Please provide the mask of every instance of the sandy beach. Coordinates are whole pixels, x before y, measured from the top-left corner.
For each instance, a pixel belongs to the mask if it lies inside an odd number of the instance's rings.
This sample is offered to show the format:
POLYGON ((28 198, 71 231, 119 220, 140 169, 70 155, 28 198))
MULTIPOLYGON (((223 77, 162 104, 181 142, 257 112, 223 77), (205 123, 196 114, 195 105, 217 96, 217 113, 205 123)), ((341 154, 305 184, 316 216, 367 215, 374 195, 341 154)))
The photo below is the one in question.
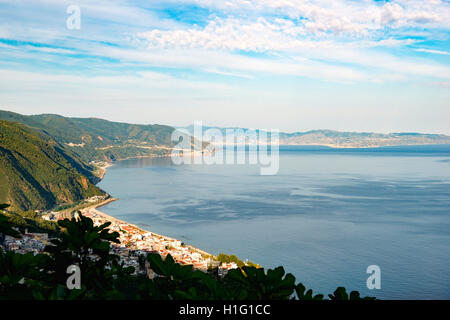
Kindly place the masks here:
MULTIPOLYGON (((181 241, 181 240, 176 239, 163 235, 157 234, 150 230, 145 230, 138 226, 122 220, 113 217, 99 210, 102 207, 114 201, 120 200, 116 198, 109 198, 104 201, 82 209, 79 211, 83 214, 87 214, 85 213, 95 214, 99 216, 103 219, 115 224, 122 224, 127 225, 138 230, 140 234, 145 234, 149 232, 155 237, 161 239, 172 241, 181 241)), ((194 251, 199 253, 203 255, 214 257, 214 255, 200 249, 186 244, 186 246, 190 248, 194 251)))

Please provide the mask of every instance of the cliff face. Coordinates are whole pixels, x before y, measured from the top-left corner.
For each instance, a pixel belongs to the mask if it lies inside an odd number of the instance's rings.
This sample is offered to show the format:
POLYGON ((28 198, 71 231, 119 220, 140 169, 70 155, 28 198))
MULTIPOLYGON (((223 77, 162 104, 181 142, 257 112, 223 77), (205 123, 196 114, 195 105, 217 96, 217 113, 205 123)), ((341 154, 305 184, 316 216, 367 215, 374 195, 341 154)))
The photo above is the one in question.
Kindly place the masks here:
POLYGON ((69 203, 96 195, 101 195, 105 193, 93 184, 95 178, 92 172, 92 168, 85 164, 74 154, 56 142, 50 137, 35 131, 18 123, 5 121, 0 121, 0 203, 9 203, 12 210, 49 209, 58 204, 69 203))

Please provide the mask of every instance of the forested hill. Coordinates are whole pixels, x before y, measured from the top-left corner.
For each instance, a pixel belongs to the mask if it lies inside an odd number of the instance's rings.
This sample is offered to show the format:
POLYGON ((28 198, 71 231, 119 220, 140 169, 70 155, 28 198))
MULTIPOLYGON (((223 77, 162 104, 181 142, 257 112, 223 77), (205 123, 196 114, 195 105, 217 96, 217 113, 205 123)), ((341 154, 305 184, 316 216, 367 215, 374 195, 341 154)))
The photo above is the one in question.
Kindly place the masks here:
POLYGON ((0 203, 7 203, 11 205, 11 209, 16 210, 41 209, 49 209, 58 204, 70 203, 96 195, 102 195, 105 193, 94 185, 94 177, 91 172, 92 168, 83 163, 78 156, 72 153, 49 136, 35 131, 19 123, 0 120, 0 203))
POLYGON ((112 161, 132 157, 145 156, 153 154, 168 154, 170 148, 174 145, 171 141, 171 134, 175 129, 169 126, 159 125, 139 125, 115 122, 94 118, 70 118, 52 114, 34 115, 27 116, 7 111, 0 111, 0 119, 3 120, 19 122, 39 132, 49 136, 65 148, 70 150, 78 155, 83 161, 88 162, 98 160, 112 161))

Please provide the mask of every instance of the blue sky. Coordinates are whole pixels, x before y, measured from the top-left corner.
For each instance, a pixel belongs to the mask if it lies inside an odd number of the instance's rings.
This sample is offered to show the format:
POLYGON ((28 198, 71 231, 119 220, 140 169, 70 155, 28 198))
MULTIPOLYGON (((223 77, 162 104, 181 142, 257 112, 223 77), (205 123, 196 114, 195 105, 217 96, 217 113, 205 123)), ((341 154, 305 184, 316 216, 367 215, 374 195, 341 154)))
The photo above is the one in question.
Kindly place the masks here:
POLYGON ((362 1, 340 0, 258 0, 78 1, 50 0, 40 1, 0 1, 0 108, 26 114, 55 113, 70 116, 99 117, 117 121, 187 125, 199 120, 209 125, 233 126, 300 131, 315 129, 330 129, 350 131, 450 133, 450 2, 437 0, 362 1), (81 29, 68 30, 66 22, 70 15, 66 11, 71 4, 80 7, 81 29))

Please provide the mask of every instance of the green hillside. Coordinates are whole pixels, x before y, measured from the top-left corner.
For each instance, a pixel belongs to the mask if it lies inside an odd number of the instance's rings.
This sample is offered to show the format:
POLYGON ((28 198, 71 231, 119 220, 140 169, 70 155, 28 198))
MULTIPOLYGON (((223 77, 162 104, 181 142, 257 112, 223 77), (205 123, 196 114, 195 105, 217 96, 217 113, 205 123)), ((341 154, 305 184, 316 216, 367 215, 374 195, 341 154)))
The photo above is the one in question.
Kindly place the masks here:
POLYGON ((12 210, 48 209, 58 204, 69 203, 104 193, 94 185, 95 179, 91 172, 92 168, 83 163, 79 157, 56 142, 47 134, 37 132, 18 123, 0 120, 0 203, 9 203, 12 210))
POLYGON ((159 125, 138 125, 114 122, 93 118, 71 118, 50 114, 26 116, 11 112, 5 111, 0 111, 0 120, 16 121, 36 130, 45 135, 49 136, 66 149, 72 152, 85 162, 100 160, 112 161, 131 157, 144 156, 154 154, 167 154, 170 147, 174 145, 171 141, 171 134, 175 129, 169 126, 159 125))

